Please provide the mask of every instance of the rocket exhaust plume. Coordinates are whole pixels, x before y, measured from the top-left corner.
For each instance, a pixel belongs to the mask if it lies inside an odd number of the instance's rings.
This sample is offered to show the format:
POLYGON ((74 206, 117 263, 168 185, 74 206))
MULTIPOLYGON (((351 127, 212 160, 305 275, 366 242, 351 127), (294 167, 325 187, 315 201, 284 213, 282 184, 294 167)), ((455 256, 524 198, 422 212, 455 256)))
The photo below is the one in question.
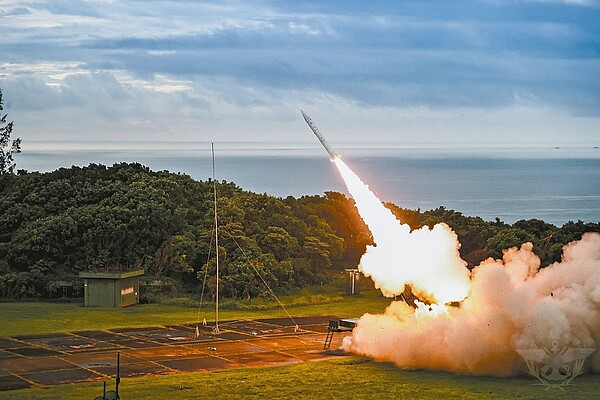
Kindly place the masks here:
POLYGON ((396 218, 343 161, 339 158, 334 161, 347 186, 348 190, 355 201, 359 214, 370 230, 376 245, 367 247, 366 253, 362 256, 359 266, 361 272, 374 280, 376 286, 387 298, 402 294, 406 285, 410 285, 415 295, 432 303, 442 306, 446 303, 463 300, 469 292, 469 272, 459 254, 459 246, 456 234, 445 224, 439 224, 430 229, 426 227, 411 232, 409 226, 400 222, 396 218))
POLYGON ((456 234, 446 224, 440 224, 431 229, 425 227, 412 233, 408 225, 400 223, 394 216, 332 149, 309 116, 301 110, 304 119, 323 145, 338 169, 351 195, 354 199, 360 215, 371 231, 376 246, 369 246, 360 263, 359 268, 363 274, 373 279, 377 287, 389 298, 403 293, 406 285, 412 286, 414 294, 430 303, 436 303, 441 306, 448 302, 460 301, 468 294, 469 272, 464 261, 460 259, 456 234))
MULTIPOLYGON (((326 143, 310 119, 303 113, 307 121, 330 155, 356 204, 358 212, 372 233, 375 246, 369 246, 361 259, 359 268, 364 275, 370 276, 385 296, 390 297, 401 294, 408 285, 419 298, 427 300, 430 306, 418 301, 414 309, 402 301, 392 301, 382 316, 366 314, 360 318, 351 335, 344 340, 342 349, 381 360, 393 362, 400 367, 412 369, 424 368, 482 375, 513 376, 526 371, 524 360, 520 355, 523 349, 538 349, 548 357, 555 348, 564 349, 575 347, 590 352, 600 344, 600 233, 586 233, 581 240, 565 245, 561 262, 542 268, 531 243, 505 250, 502 260, 487 259, 469 272, 458 251, 460 247, 457 236, 445 223, 412 231, 409 226, 400 222, 326 143), (460 301, 459 307, 446 307, 445 303, 460 301)), ((600 351, 596 351, 588 359, 591 372, 600 372, 600 351)), ((559 368, 550 373, 561 376, 559 368)))
MULTIPOLYGON (((562 262, 540 269, 540 260, 533 252, 531 243, 506 250, 502 260, 488 259, 473 270, 469 296, 457 307, 449 307, 448 312, 435 314, 411 309, 404 302, 393 301, 382 315, 365 315, 361 317, 351 336, 346 338, 343 344, 345 350, 380 360, 393 362, 403 368, 414 369, 423 368, 481 375, 513 376, 526 371, 522 355, 523 349, 540 349, 549 366, 554 361, 552 349, 560 349, 559 354, 569 349, 596 349, 600 340, 600 234, 587 232, 580 241, 565 245, 562 262)), ((596 351, 588 359, 591 372, 600 372, 600 352, 596 351)), ((558 359, 560 363, 547 373, 559 373, 563 362, 558 359)))

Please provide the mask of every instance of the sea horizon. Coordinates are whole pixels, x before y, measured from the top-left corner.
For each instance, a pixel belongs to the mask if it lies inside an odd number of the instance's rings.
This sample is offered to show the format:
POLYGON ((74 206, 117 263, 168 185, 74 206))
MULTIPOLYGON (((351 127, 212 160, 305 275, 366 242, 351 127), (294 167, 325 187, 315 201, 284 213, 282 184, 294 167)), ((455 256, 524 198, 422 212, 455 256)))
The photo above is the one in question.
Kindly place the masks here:
MULTIPOLYGON (((400 207, 425 211, 441 206, 488 220, 499 219, 507 223, 535 218, 560 226, 568 221, 598 222, 600 218, 600 151, 597 147, 499 146, 389 145, 385 147, 375 144, 362 145, 346 144, 334 147, 344 160, 384 202, 392 202, 400 207)), ((233 182, 243 189, 258 193, 266 193, 277 197, 319 195, 332 191, 348 194, 342 180, 323 149, 312 143, 298 143, 216 142, 215 147, 217 179, 233 182)), ((56 141, 28 142, 20 154, 16 155, 17 169, 44 172, 75 166, 83 167, 92 163, 108 165, 123 162, 138 162, 155 171, 167 170, 174 173, 184 173, 197 180, 206 180, 212 176, 211 142, 88 142, 68 143, 56 141)))

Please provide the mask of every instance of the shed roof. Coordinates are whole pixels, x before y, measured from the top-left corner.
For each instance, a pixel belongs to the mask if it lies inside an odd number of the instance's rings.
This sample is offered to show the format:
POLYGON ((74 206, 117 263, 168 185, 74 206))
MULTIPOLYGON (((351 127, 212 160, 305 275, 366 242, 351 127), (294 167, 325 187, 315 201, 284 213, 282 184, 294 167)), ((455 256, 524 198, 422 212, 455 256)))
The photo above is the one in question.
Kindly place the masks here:
POLYGON ((121 279, 133 277, 140 276, 144 274, 143 268, 138 270, 122 272, 90 272, 88 271, 80 272, 79 275, 80 278, 93 279, 121 279))

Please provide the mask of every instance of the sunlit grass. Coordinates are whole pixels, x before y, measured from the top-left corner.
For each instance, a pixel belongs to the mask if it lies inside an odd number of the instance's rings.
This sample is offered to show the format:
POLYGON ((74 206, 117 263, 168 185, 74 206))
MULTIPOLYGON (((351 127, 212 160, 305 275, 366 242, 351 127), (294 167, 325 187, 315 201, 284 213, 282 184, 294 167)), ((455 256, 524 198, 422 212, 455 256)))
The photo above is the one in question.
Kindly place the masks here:
MULTIPOLYGON (((85 307, 81 304, 74 304, 30 302, 22 303, 0 303, 2 324, 0 324, 0 336, 5 336, 86 330, 100 330, 121 327, 133 327, 193 323, 201 321, 205 318, 209 321, 214 320, 213 304, 207 304, 200 310, 194 307, 158 304, 141 304, 126 308, 109 308, 85 307)), ((379 291, 369 289, 358 296, 342 296, 337 293, 326 294, 320 293, 303 293, 282 298, 283 303, 288 304, 287 309, 292 316, 333 315, 343 317, 358 317, 367 312, 373 313, 382 312, 391 300, 382 297, 379 291)), ((261 307, 244 309, 221 309, 219 313, 220 321, 229 320, 280 317, 285 318, 286 314, 275 301, 263 301, 261 307)))
MULTIPOLYGON (((514 399, 593 399, 600 393, 600 376, 587 374, 580 376, 562 391, 558 389, 550 389, 537 385, 533 378, 523 377, 506 379, 465 376, 442 372, 420 371, 405 371, 386 363, 377 363, 361 357, 343 357, 335 360, 308 362, 286 366, 259 368, 242 368, 220 371, 190 373, 122 379, 120 391, 122 399, 157 399, 162 398, 186 400, 199 399, 309 399, 339 398, 344 399, 514 399)), ((102 394, 102 382, 95 382, 19 390, 0 393, 1 398, 20 400, 31 399, 65 400, 76 399, 92 399, 102 394)), ((114 380, 106 382, 109 389, 114 389, 114 380)))

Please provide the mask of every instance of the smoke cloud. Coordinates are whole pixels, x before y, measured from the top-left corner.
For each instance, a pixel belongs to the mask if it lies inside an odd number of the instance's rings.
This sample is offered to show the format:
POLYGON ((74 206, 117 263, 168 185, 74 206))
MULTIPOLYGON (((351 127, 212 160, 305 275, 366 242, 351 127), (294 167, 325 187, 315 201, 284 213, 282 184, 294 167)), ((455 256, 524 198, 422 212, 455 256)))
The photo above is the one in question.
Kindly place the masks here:
POLYGON ((350 193, 354 199, 360 215, 371 231, 376 246, 368 246, 366 252, 361 259, 359 269, 366 277, 372 277, 377 287, 386 297, 392 297, 403 292, 405 285, 410 285, 421 298, 440 304, 462 300, 467 295, 469 288, 469 272, 458 251, 460 247, 456 234, 445 224, 438 224, 431 229, 427 226, 411 232, 409 225, 400 223, 395 217, 368 188, 355 173, 351 171, 341 159, 335 158, 335 162, 345 182, 350 193))
MULTIPOLYGON (((368 248, 359 266, 364 274, 371 277, 386 296, 402 293, 405 284, 410 284, 416 292, 441 305, 430 307, 420 304, 415 310, 402 301, 393 301, 382 315, 366 314, 360 318, 351 336, 345 338, 342 348, 347 351, 394 363, 400 367, 411 369, 421 368, 446 370, 477 375, 512 376, 524 371, 524 361, 516 349, 531 348, 550 348, 554 342, 562 347, 597 348, 600 341, 600 234, 590 233, 564 247, 562 261, 540 269, 540 260, 533 252, 532 243, 505 250, 501 260, 487 259, 469 273, 458 253, 460 245, 454 232, 445 223, 411 232, 409 227, 400 223, 340 159, 336 163, 356 203, 360 214, 372 233, 376 246, 368 248), (459 307, 443 307, 444 302, 462 299, 459 307)), ((596 351, 588 360, 592 372, 600 372, 600 352, 596 351)))

